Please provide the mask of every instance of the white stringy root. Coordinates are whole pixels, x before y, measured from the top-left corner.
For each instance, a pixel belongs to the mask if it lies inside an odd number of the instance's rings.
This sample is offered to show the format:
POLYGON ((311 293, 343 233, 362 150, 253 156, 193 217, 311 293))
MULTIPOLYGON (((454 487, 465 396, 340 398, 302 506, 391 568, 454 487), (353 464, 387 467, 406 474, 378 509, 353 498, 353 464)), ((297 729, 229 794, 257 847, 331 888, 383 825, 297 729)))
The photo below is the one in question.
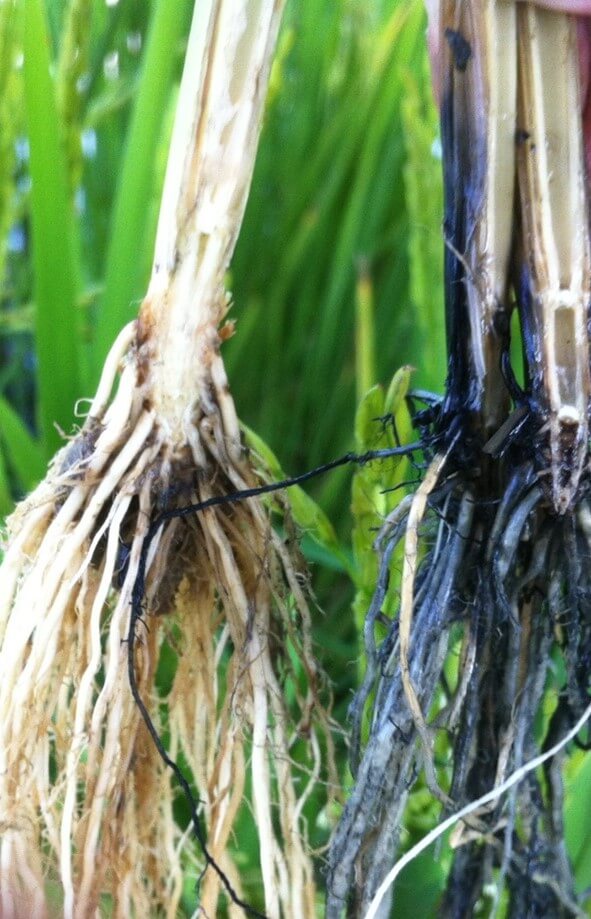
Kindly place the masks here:
MULTIPOLYGON (((0 917, 97 916, 108 905, 110 916, 176 916, 187 873, 195 879, 203 863, 197 842, 173 818, 173 802, 178 793, 145 728, 131 694, 126 667, 130 596, 148 523, 163 509, 249 486, 256 481, 241 453, 238 425, 219 355, 213 356, 210 381, 182 451, 173 451, 143 386, 137 384, 134 323, 122 332, 108 359, 100 386, 83 431, 57 455, 46 479, 9 519, 0 587, 0 917), (119 367, 123 368, 115 397, 108 403, 119 367), (127 568, 123 568, 122 546, 129 547, 127 568)), ((302 806, 320 772, 320 749, 327 749, 328 720, 316 696, 318 676, 310 648, 308 608, 288 549, 273 531, 261 502, 251 499, 167 524, 152 546, 148 564, 146 608, 136 644, 136 680, 159 733, 167 734, 171 757, 182 755, 191 768, 202 804, 210 851, 239 893, 242 886, 232 856, 242 842, 231 834, 249 782, 252 788, 252 816, 258 832, 266 912, 271 917, 314 916, 314 884, 302 821, 302 806), (173 682, 166 695, 159 696, 154 680, 164 640, 178 659, 173 682), (307 742, 306 773, 294 766, 290 746, 307 742), (294 679, 288 644, 301 669, 294 679), (286 704, 285 680, 291 680, 290 711, 286 704)), ((217 916, 221 882, 210 868, 202 881, 200 902, 206 916, 217 916)), ((230 904, 230 915, 242 913, 230 904)))

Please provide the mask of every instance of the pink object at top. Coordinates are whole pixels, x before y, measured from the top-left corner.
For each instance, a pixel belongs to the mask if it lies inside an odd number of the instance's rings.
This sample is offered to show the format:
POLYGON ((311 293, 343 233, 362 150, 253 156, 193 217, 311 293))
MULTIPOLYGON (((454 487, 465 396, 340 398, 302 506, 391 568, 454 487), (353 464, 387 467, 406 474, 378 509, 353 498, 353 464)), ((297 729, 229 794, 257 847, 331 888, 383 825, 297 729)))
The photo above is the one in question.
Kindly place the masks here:
MULTIPOLYGON (((578 17, 579 51, 581 74, 581 92, 583 107, 583 126, 589 175, 591 175, 591 93, 590 89, 591 79, 591 0, 532 0, 542 7, 569 13, 578 17)), ((425 0, 429 17, 428 38, 432 72, 434 94, 438 103, 440 98, 439 47, 439 18, 440 0, 425 0)))

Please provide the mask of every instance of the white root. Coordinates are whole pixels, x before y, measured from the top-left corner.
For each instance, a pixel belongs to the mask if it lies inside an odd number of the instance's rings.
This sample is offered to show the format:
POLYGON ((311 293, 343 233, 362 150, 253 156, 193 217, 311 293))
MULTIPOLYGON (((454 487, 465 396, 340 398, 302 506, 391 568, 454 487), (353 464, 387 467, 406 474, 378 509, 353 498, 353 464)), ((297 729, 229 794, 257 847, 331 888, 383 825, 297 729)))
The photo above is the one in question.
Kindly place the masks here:
MULTIPOLYGON (((78 919, 100 915, 108 895, 111 916, 177 915, 187 870, 196 876, 203 867, 203 852, 190 829, 176 825, 173 810, 178 791, 142 719, 128 679, 128 646, 133 590, 145 560, 143 610, 133 646, 133 682, 160 737, 166 733, 169 756, 186 761, 198 791, 208 850, 239 897, 243 894, 233 855, 240 845, 233 832, 250 784, 259 842, 265 913, 272 919, 315 915, 315 894, 304 812, 312 781, 323 774, 321 749, 331 755, 329 721, 318 697, 321 680, 312 654, 309 611, 293 557, 272 529, 267 512, 258 500, 223 505, 161 525, 143 559, 149 528, 165 511, 259 484, 243 453, 238 422, 219 351, 218 327, 228 306, 222 282, 239 228, 252 171, 270 62, 282 4, 273 0, 205 0, 196 5, 164 193, 152 280, 137 323, 124 328, 113 346, 82 431, 55 458, 45 480, 9 519, 0 578, 0 911, 2 919, 61 915, 78 919), (310 687, 287 708, 283 683, 296 657, 310 687), (165 688, 155 680, 163 652, 176 660, 165 688), (291 757, 292 738, 298 738, 298 764, 291 757)), ((239 914, 219 874, 209 867, 202 882, 200 906, 212 917, 225 902, 232 917, 239 914)))

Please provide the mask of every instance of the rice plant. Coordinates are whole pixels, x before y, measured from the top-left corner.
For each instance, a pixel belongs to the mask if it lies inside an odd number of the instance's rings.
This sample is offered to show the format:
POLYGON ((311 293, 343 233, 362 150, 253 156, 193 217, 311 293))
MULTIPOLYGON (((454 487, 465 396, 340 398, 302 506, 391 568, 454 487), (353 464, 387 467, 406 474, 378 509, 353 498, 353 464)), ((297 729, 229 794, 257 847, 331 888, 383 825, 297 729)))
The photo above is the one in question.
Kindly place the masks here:
MULTIPOLYGON (((568 915, 587 909, 579 895, 591 882, 587 821, 588 759, 582 750, 562 751, 484 803, 437 853, 427 848, 394 877, 391 864, 447 815, 510 777, 540 750, 565 737, 585 705, 585 432, 585 360, 571 366, 567 345, 544 358, 554 369, 536 377, 537 354, 550 337, 536 309, 548 260, 522 256, 531 282, 520 289, 510 257, 513 189, 502 182, 518 172, 524 236, 533 238, 539 222, 528 204, 549 194, 552 216, 561 197, 582 214, 581 176, 557 192, 526 158, 530 137, 515 149, 507 141, 518 105, 535 111, 541 144, 549 110, 523 50, 521 76, 508 65, 509 34, 497 25, 501 65, 486 44, 495 32, 450 13, 447 74, 456 102, 443 110, 443 137, 431 95, 422 2, 399 0, 288 0, 269 77, 261 139, 242 228, 228 265, 242 205, 218 204, 218 213, 233 214, 199 315, 191 298, 209 285, 183 268, 210 256, 182 222, 181 166, 165 168, 177 106, 192 107, 180 82, 194 6, 188 0, 94 4, 84 0, 13 0, 0 4, 0 264, 3 278, 0 419, 0 511, 39 486, 10 519, 6 530, 3 709, 3 911, 10 914, 193 913, 198 902, 218 914, 319 915, 347 907, 362 916, 382 889, 384 914, 407 917, 420 899, 425 916, 463 908, 517 914, 525 891, 568 915), (499 116, 479 135, 470 120, 481 100, 499 116), (480 85, 462 88, 463 37, 480 85), (452 362, 444 401, 434 398, 446 377, 444 297, 452 362), (311 599, 298 540, 313 569, 322 612, 311 599), (446 283, 443 279, 441 144, 445 171, 446 283), (466 172, 484 211, 465 213, 466 172), (186 314, 199 325, 198 348, 189 349, 186 314), (198 387, 197 413, 174 411, 198 387), (314 490, 285 489, 286 469, 314 490), (349 515, 350 462, 360 460, 353 475, 352 536, 349 515), (508 288, 522 291, 519 310, 508 307, 508 288), (526 341, 523 377, 515 341, 526 341), (500 169, 492 149, 504 150, 506 170, 500 169), (168 259, 171 244, 181 254, 176 268, 168 259), (319 465, 331 475, 308 476, 319 465)), ((575 108, 561 144, 580 165, 575 108)), ((585 265, 583 236, 558 261, 585 265)), ((202 187, 223 187, 222 156, 202 187)), ((543 85, 560 70, 549 53, 543 85)), ((177 164, 191 146, 176 133, 177 164)), ((489 28, 493 2, 481 5, 489 28)), ((582 313, 571 309, 579 339, 582 313)))
MULTIPOLYGON (((311 650, 310 617, 297 552, 274 532, 264 508, 251 500, 230 506, 215 497, 257 482, 257 468, 246 454, 219 349, 232 327, 222 324, 229 304, 224 282, 248 194, 281 5, 214 2, 195 5, 170 146, 150 281, 137 321, 124 325, 106 357, 98 387, 79 432, 53 457, 46 477, 9 518, 0 577, 2 593, 1 808, 0 908, 4 916, 47 915, 59 900, 64 916, 91 915, 107 900, 115 915, 177 913, 187 870, 204 873, 198 894, 199 908, 214 914, 222 893, 233 908, 262 914, 244 898, 241 880, 229 849, 238 811, 250 800, 256 827, 265 914, 272 916, 314 914, 314 879, 303 811, 317 781, 336 785, 328 714, 321 699, 322 677, 311 650), (164 651, 178 657, 166 695, 159 697, 156 674, 164 651), (188 828, 176 822, 173 775, 191 807, 188 828), (199 516, 169 515, 175 506, 198 501, 206 505, 199 516)), ((43 6, 25 5, 25 75, 31 96, 48 87, 47 61, 38 64, 43 80, 31 73, 32 35, 48 44, 43 6)), ((46 235, 47 201, 34 187, 33 245, 46 235)), ((40 172, 31 146, 32 182, 40 172)), ((52 372, 56 355, 47 354, 46 372, 52 372)), ((71 260, 75 250, 68 240, 63 255, 71 260)), ((36 276, 42 299, 43 277, 36 276)))
POLYGON ((454 849, 437 915, 584 915, 585 893, 579 898, 565 840, 562 764, 566 748, 590 718, 588 655, 589 608, 587 515, 589 470, 588 207, 576 22, 564 14, 537 9, 533 4, 455 3, 441 4, 440 34, 441 112, 445 199, 444 216, 448 373, 444 398, 416 393, 413 424, 422 434, 424 467, 417 488, 390 512, 376 543, 380 559, 377 584, 365 622, 366 676, 352 708, 354 787, 331 843, 327 915, 337 918, 345 907, 368 917, 385 914, 395 892, 391 884, 409 858, 392 867, 404 827, 408 796, 416 781, 442 804, 442 831, 455 825, 454 849), (388 573, 398 544, 403 544, 398 608, 388 617, 388 573), (511 358, 512 311, 518 314, 526 376, 519 386, 511 358), (552 713, 539 723, 549 684, 555 694, 552 713), (363 738, 363 718, 370 724, 363 738))

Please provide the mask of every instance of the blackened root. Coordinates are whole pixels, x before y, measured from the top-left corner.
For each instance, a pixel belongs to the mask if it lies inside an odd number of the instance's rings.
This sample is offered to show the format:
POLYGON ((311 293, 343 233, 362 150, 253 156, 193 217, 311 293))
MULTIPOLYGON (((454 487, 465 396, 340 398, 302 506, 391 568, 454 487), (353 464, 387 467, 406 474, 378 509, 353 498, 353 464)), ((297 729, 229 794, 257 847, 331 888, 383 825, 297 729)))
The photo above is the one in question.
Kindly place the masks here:
MULTIPOLYGON (((449 783, 449 813, 481 798, 562 738, 588 705, 591 660, 591 510, 585 500, 571 514, 559 519, 546 505, 543 490, 529 464, 516 468, 500 501, 474 501, 459 475, 432 490, 430 510, 421 524, 419 562, 413 587, 413 612, 408 667, 422 711, 430 715, 427 731, 444 730, 451 739, 451 765, 438 767, 438 780, 449 783), (550 679, 560 702, 544 738, 540 739, 539 715, 550 679), (459 667, 451 687, 443 669, 450 647, 459 650, 459 667), (557 652, 563 656, 566 678, 560 684, 550 663, 557 652)), ((409 507, 407 502, 392 530, 382 536, 380 578, 366 623, 365 640, 369 663, 365 681, 351 708, 355 785, 332 839, 328 863, 327 919, 362 916, 396 857, 408 796, 415 784, 428 784, 420 772, 425 763, 416 722, 407 703, 402 668, 396 665, 401 643, 396 619, 380 647, 375 640, 375 611, 384 604, 394 554, 409 507), (369 737, 362 749, 363 730, 369 737)), ((438 916, 453 919, 473 914, 476 908, 495 914, 504 888, 508 894, 508 916, 519 919, 525 915, 567 917, 582 915, 564 842, 561 753, 547 763, 544 786, 535 772, 468 818, 464 829, 456 828, 452 866, 438 916)))

